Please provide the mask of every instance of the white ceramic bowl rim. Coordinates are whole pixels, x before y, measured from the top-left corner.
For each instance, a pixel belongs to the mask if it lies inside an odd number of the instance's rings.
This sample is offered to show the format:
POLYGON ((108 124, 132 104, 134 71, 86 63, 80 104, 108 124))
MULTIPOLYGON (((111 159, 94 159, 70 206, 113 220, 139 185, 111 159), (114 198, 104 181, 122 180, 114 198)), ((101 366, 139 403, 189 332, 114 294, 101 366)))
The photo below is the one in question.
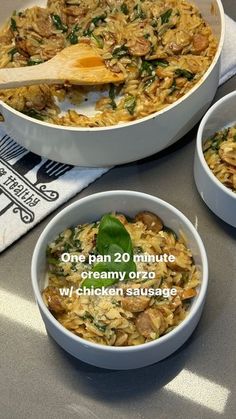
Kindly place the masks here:
MULTIPOLYGON (((172 104, 159 111, 147 116, 131 122, 118 124, 113 126, 99 127, 85 127, 73 127, 53 124, 34 119, 34 123, 55 129, 71 131, 79 131, 77 132, 90 131, 92 132, 97 131, 103 131, 123 128, 138 124, 149 120, 154 118, 159 115, 164 113, 173 108, 193 94, 204 82, 215 66, 219 58, 224 44, 225 28, 224 10, 222 5, 221 0, 216 0, 219 8, 221 25, 221 33, 219 41, 217 50, 214 58, 210 66, 199 82, 187 93, 179 99, 172 104)), ((32 122, 32 118, 16 110, 2 101, 0 101, 0 105, 16 115, 28 121, 32 122)))
POLYGON ((177 209, 168 203, 158 198, 148 194, 140 192, 125 190, 115 190, 113 191, 101 192, 82 198, 68 206, 53 218, 46 227, 40 236, 35 247, 32 259, 31 271, 32 283, 37 302, 40 308, 49 321, 69 338, 95 349, 99 349, 108 352, 127 351, 134 352, 146 350, 145 348, 153 346, 166 342, 180 332, 186 325, 194 317, 204 300, 207 288, 208 280, 208 265, 206 253, 203 243, 197 231, 185 215, 177 209), (111 195, 111 194, 130 196, 149 198, 172 211, 177 217, 181 219, 184 224, 186 224, 193 234, 196 240, 200 250, 200 254, 202 261, 202 280, 199 293, 196 298, 195 305, 190 310, 186 318, 180 324, 167 334, 153 341, 135 346, 121 347, 106 346, 88 341, 73 334, 58 322, 47 308, 42 298, 38 284, 36 268, 38 254, 45 237, 53 226, 67 213, 75 207, 85 202, 89 203, 98 197, 101 198, 111 195))
MULTIPOLYGON (((218 107, 219 107, 226 102, 232 97, 236 96, 236 91, 233 91, 220 99, 211 107, 209 109, 203 118, 199 126, 198 132, 197 135, 197 152, 202 165, 206 173, 216 185, 218 187, 225 193, 226 193, 230 196, 236 199, 236 193, 234 192, 219 181, 217 177, 213 174, 208 165, 205 159, 203 152, 203 147, 202 149, 204 139, 203 138, 203 131, 208 120, 212 115, 218 107)), ((236 116, 235 118, 235 123, 236 121, 236 116)), ((224 128, 223 126, 222 129, 224 128)))

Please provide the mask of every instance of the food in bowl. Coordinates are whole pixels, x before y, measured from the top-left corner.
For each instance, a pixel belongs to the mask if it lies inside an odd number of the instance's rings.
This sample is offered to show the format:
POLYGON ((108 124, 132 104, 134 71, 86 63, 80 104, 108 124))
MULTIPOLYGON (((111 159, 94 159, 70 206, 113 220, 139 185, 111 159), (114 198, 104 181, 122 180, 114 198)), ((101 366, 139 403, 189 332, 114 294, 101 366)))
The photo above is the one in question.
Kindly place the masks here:
POLYGON ((200 283, 200 274, 194 263, 191 250, 187 248, 184 238, 176 235, 174 231, 164 225, 161 219, 155 214, 149 211, 141 211, 132 219, 117 213, 107 214, 94 223, 84 224, 64 230, 47 246, 48 282, 42 293, 44 301, 55 318, 67 329, 78 336, 95 343, 111 346, 134 346, 155 340, 168 333, 181 323, 187 315, 193 298, 197 295, 197 288, 200 283), (105 262, 100 259, 102 255, 109 260, 105 262))
POLYGON ((17 110, 31 117, 59 125, 89 127, 111 126, 118 123, 136 120, 156 112, 173 103, 188 92, 204 75, 212 62, 217 48, 217 42, 209 25, 204 21, 197 7, 184 0, 140 1, 133 0, 121 1, 100 1, 96 7, 91 0, 48 0, 47 8, 33 7, 13 14, 0 33, 0 67, 15 67, 39 64, 46 61, 67 46, 79 42, 91 43, 101 54, 109 68, 115 72, 127 72, 127 79, 123 85, 102 86, 100 93, 98 88, 77 87, 68 85, 62 87, 42 85, 0 91, 0 99, 17 110), (66 110, 61 112, 60 101, 66 99, 76 105, 87 100, 90 93, 101 95, 96 102, 97 113, 91 116, 79 113, 68 104, 66 110))
POLYGON ((224 129, 216 132, 216 133, 207 139, 203 145, 204 156, 207 163, 210 169, 220 182, 230 189, 234 192, 236 192, 236 125, 232 126, 224 129))
POLYGON ((206 253, 201 239, 197 231, 188 219, 174 207, 166 202, 156 197, 136 191, 117 190, 98 193, 82 198, 65 208, 51 220, 42 233, 37 242, 33 253, 31 271, 34 294, 44 323, 48 333, 63 349, 80 360, 99 367, 120 370, 139 368, 161 361, 182 346, 194 331, 200 319, 204 305, 207 291, 208 279, 208 266, 206 253), (102 218, 104 214, 112 214, 116 211, 120 214, 127 214, 132 218, 140 211, 145 210, 159 215, 163 225, 169 226, 174 232, 183 232, 188 247, 191 251, 197 269, 200 273, 200 283, 197 289, 197 296, 192 299, 188 314, 180 324, 172 330, 159 338, 143 344, 130 346, 113 346, 96 343, 82 338, 64 327, 52 314, 44 302, 42 293, 45 288, 45 277, 48 270, 46 251, 48 244, 54 242, 59 233, 68 229, 68 225, 75 226, 93 222, 102 218))

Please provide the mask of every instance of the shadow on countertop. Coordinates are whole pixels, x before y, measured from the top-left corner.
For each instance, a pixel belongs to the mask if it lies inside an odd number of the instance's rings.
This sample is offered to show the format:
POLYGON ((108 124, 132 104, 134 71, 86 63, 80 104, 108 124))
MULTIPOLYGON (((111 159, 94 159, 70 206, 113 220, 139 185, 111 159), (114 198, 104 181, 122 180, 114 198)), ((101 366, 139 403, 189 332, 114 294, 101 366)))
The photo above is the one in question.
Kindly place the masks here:
POLYGON ((164 360, 149 366, 133 370, 111 370, 95 367, 78 360, 60 348, 53 339, 49 336, 49 342, 53 347, 53 351, 57 350, 62 358, 63 364, 63 370, 57 370, 58 380, 63 380, 66 373, 73 376, 73 380, 64 380, 66 384, 72 386, 71 390, 78 391, 97 399, 102 399, 109 403, 115 402, 121 399, 126 403, 135 399, 144 398, 152 393, 160 390, 177 376, 185 366, 185 361, 189 358, 191 350, 191 343, 195 336, 195 332, 184 345, 173 354, 164 360))

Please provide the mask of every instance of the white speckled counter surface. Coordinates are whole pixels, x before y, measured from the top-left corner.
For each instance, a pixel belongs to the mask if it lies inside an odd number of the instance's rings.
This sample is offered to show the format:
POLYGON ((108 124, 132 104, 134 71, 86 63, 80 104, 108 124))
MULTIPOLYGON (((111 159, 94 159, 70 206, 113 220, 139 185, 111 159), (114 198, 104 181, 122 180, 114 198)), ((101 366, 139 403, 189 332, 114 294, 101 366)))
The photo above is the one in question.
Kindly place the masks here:
MULTIPOLYGON (((1 343, 0 416, 4 419, 62 419, 66 418, 93 419, 124 418, 193 419, 197 418, 212 419, 223 417, 229 419, 235 419, 236 404, 234 395, 236 388, 235 348, 236 312, 235 304, 236 286, 235 230, 224 223, 208 210, 198 194, 194 182, 192 170, 196 135, 196 127, 186 137, 168 151, 137 163, 115 168, 75 197, 74 200, 92 193, 112 189, 133 189, 153 194, 169 202, 182 211, 194 224, 198 223, 198 229, 207 250, 210 272, 208 293, 204 312, 198 327, 188 342, 182 348, 169 358, 155 365, 134 371, 111 371, 99 369, 79 362, 60 349, 47 335, 34 300, 30 278, 30 265, 33 249, 40 233, 54 214, 3 253, 0 258, 0 271, 2 298, 0 307, 1 315, 1 343)), ((236 76, 218 90, 215 100, 236 89, 236 76)), ((236 19, 235 0, 224 0, 223 3, 227 14, 236 19)))

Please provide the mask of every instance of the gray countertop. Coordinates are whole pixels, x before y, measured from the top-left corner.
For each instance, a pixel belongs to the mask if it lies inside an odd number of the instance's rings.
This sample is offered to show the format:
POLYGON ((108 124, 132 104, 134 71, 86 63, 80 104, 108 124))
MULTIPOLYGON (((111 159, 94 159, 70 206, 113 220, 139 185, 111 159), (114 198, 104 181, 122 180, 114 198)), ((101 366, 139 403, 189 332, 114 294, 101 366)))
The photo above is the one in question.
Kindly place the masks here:
MULTIPOLYGON (((186 344, 169 358, 155 365, 134 371, 112 371, 99 369, 77 361, 66 353, 47 335, 34 300, 30 279, 30 265, 33 249, 40 234, 48 222, 55 214, 51 215, 20 240, 3 253, 0 260, 0 268, 2 299, 0 308, 1 318, 1 378, 0 382, 1 418, 8 419, 77 418, 81 419, 120 418, 156 418, 160 419, 199 418, 215 419, 221 416, 228 419, 235 418, 236 405, 233 393, 236 389, 235 378, 235 349, 236 311, 235 306, 236 282, 235 274, 236 270, 235 247, 236 230, 225 224, 208 210, 198 194, 194 182, 192 170, 196 135, 196 127, 186 137, 169 150, 137 163, 114 168, 105 175, 73 199, 75 200, 92 193, 113 189, 131 189, 146 192, 162 198, 178 208, 195 224, 197 218, 199 232, 204 242, 208 255, 210 271, 208 295, 202 318, 195 332, 186 344)), ((236 88, 236 76, 218 90, 215 100, 230 92, 236 88)), ((236 19, 235 0, 223 0, 225 12, 236 19)))

